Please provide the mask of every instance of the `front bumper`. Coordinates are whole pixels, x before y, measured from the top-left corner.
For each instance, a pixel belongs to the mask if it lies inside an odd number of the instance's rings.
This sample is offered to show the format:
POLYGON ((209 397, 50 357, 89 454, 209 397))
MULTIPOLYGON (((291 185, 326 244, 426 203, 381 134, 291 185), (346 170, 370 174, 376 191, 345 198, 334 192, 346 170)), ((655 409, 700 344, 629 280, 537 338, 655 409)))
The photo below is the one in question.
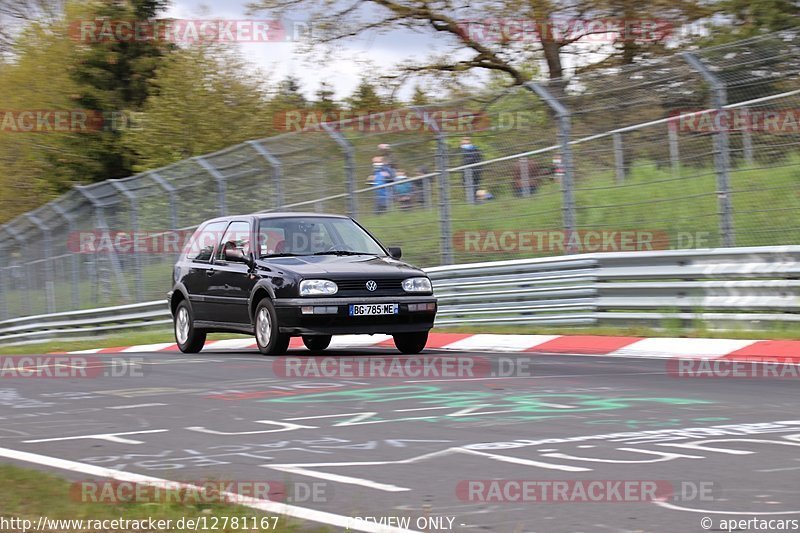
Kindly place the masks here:
POLYGON ((431 295, 415 296, 404 296, 329 298, 301 298, 275 299, 274 304, 277 314, 280 332, 295 335, 388 334, 427 331, 432 329, 436 311, 409 311, 409 304, 436 303, 437 299, 431 295), (349 304, 381 304, 384 303, 398 303, 398 315, 349 316, 349 304), (302 314, 301 307, 337 307, 335 314, 302 314))

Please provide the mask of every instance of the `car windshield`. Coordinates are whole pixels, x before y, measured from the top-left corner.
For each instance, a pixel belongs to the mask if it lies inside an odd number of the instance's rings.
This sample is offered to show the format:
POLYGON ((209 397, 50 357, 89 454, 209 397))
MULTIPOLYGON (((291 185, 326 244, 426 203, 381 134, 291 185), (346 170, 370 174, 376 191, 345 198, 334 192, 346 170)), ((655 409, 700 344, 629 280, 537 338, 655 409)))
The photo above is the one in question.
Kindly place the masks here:
POLYGON ((386 252, 368 233, 352 220, 348 218, 306 216, 288 216, 286 217, 262 218, 259 222, 259 241, 260 257, 270 257, 316 255, 355 255, 360 254, 386 256, 386 252))

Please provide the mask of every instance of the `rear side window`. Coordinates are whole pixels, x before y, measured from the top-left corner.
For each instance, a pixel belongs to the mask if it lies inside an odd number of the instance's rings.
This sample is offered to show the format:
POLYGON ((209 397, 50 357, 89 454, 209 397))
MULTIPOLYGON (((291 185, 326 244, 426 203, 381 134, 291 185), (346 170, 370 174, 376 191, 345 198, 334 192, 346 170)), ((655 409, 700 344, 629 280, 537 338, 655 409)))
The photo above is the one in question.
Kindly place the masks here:
POLYGON ((190 261, 201 262, 210 262, 214 250, 219 242, 228 222, 222 221, 208 224, 198 229, 192 236, 187 244, 185 251, 185 258, 190 261))

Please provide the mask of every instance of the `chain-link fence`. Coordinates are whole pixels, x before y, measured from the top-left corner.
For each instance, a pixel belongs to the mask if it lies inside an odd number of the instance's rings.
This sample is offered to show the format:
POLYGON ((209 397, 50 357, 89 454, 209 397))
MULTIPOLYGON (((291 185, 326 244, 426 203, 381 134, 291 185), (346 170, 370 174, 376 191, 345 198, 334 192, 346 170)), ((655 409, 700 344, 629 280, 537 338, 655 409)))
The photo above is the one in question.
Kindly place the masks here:
POLYGON ((387 245, 403 247, 405 259, 420 266, 552 255, 574 252, 787 244, 800 244, 797 214, 800 208, 800 41, 797 31, 784 31, 722 46, 650 60, 643 64, 528 85, 429 106, 401 109, 253 141, 128 178, 83 186, 0 227, 0 318, 160 299, 169 288, 172 267, 187 232, 207 218, 228 214, 285 210, 346 213, 356 217, 387 245))

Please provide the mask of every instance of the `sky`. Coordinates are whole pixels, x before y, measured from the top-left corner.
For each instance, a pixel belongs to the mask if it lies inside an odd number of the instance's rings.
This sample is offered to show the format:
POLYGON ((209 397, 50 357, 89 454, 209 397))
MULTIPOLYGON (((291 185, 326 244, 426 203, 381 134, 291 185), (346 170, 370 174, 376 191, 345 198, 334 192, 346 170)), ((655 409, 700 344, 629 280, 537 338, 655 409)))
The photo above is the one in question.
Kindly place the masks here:
MULTIPOLYGON (((238 43, 244 58, 250 63, 258 67, 268 75, 268 81, 276 82, 291 74, 301 80, 301 85, 306 96, 311 98, 323 80, 333 85, 336 99, 343 99, 351 94, 364 74, 377 77, 379 70, 388 70, 404 60, 414 57, 426 57, 432 49, 441 47, 444 42, 442 37, 417 33, 406 30, 397 30, 387 34, 351 39, 344 43, 334 59, 323 64, 312 62, 301 54, 298 42, 238 43), (364 61, 370 62, 374 67, 365 66, 364 61)), ((166 13, 167 17, 179 19, 216 18, 231 19, 270 19, 271 15, 262 12, 255 16, 247 16, 246 11, 247 0, 172 0, 172 4, 166 13)), ((398 94, 402 98, 409 98, 414 86, 410 83, 398 94)), ((295 18, 302 20, 302 15, 295 18)))

